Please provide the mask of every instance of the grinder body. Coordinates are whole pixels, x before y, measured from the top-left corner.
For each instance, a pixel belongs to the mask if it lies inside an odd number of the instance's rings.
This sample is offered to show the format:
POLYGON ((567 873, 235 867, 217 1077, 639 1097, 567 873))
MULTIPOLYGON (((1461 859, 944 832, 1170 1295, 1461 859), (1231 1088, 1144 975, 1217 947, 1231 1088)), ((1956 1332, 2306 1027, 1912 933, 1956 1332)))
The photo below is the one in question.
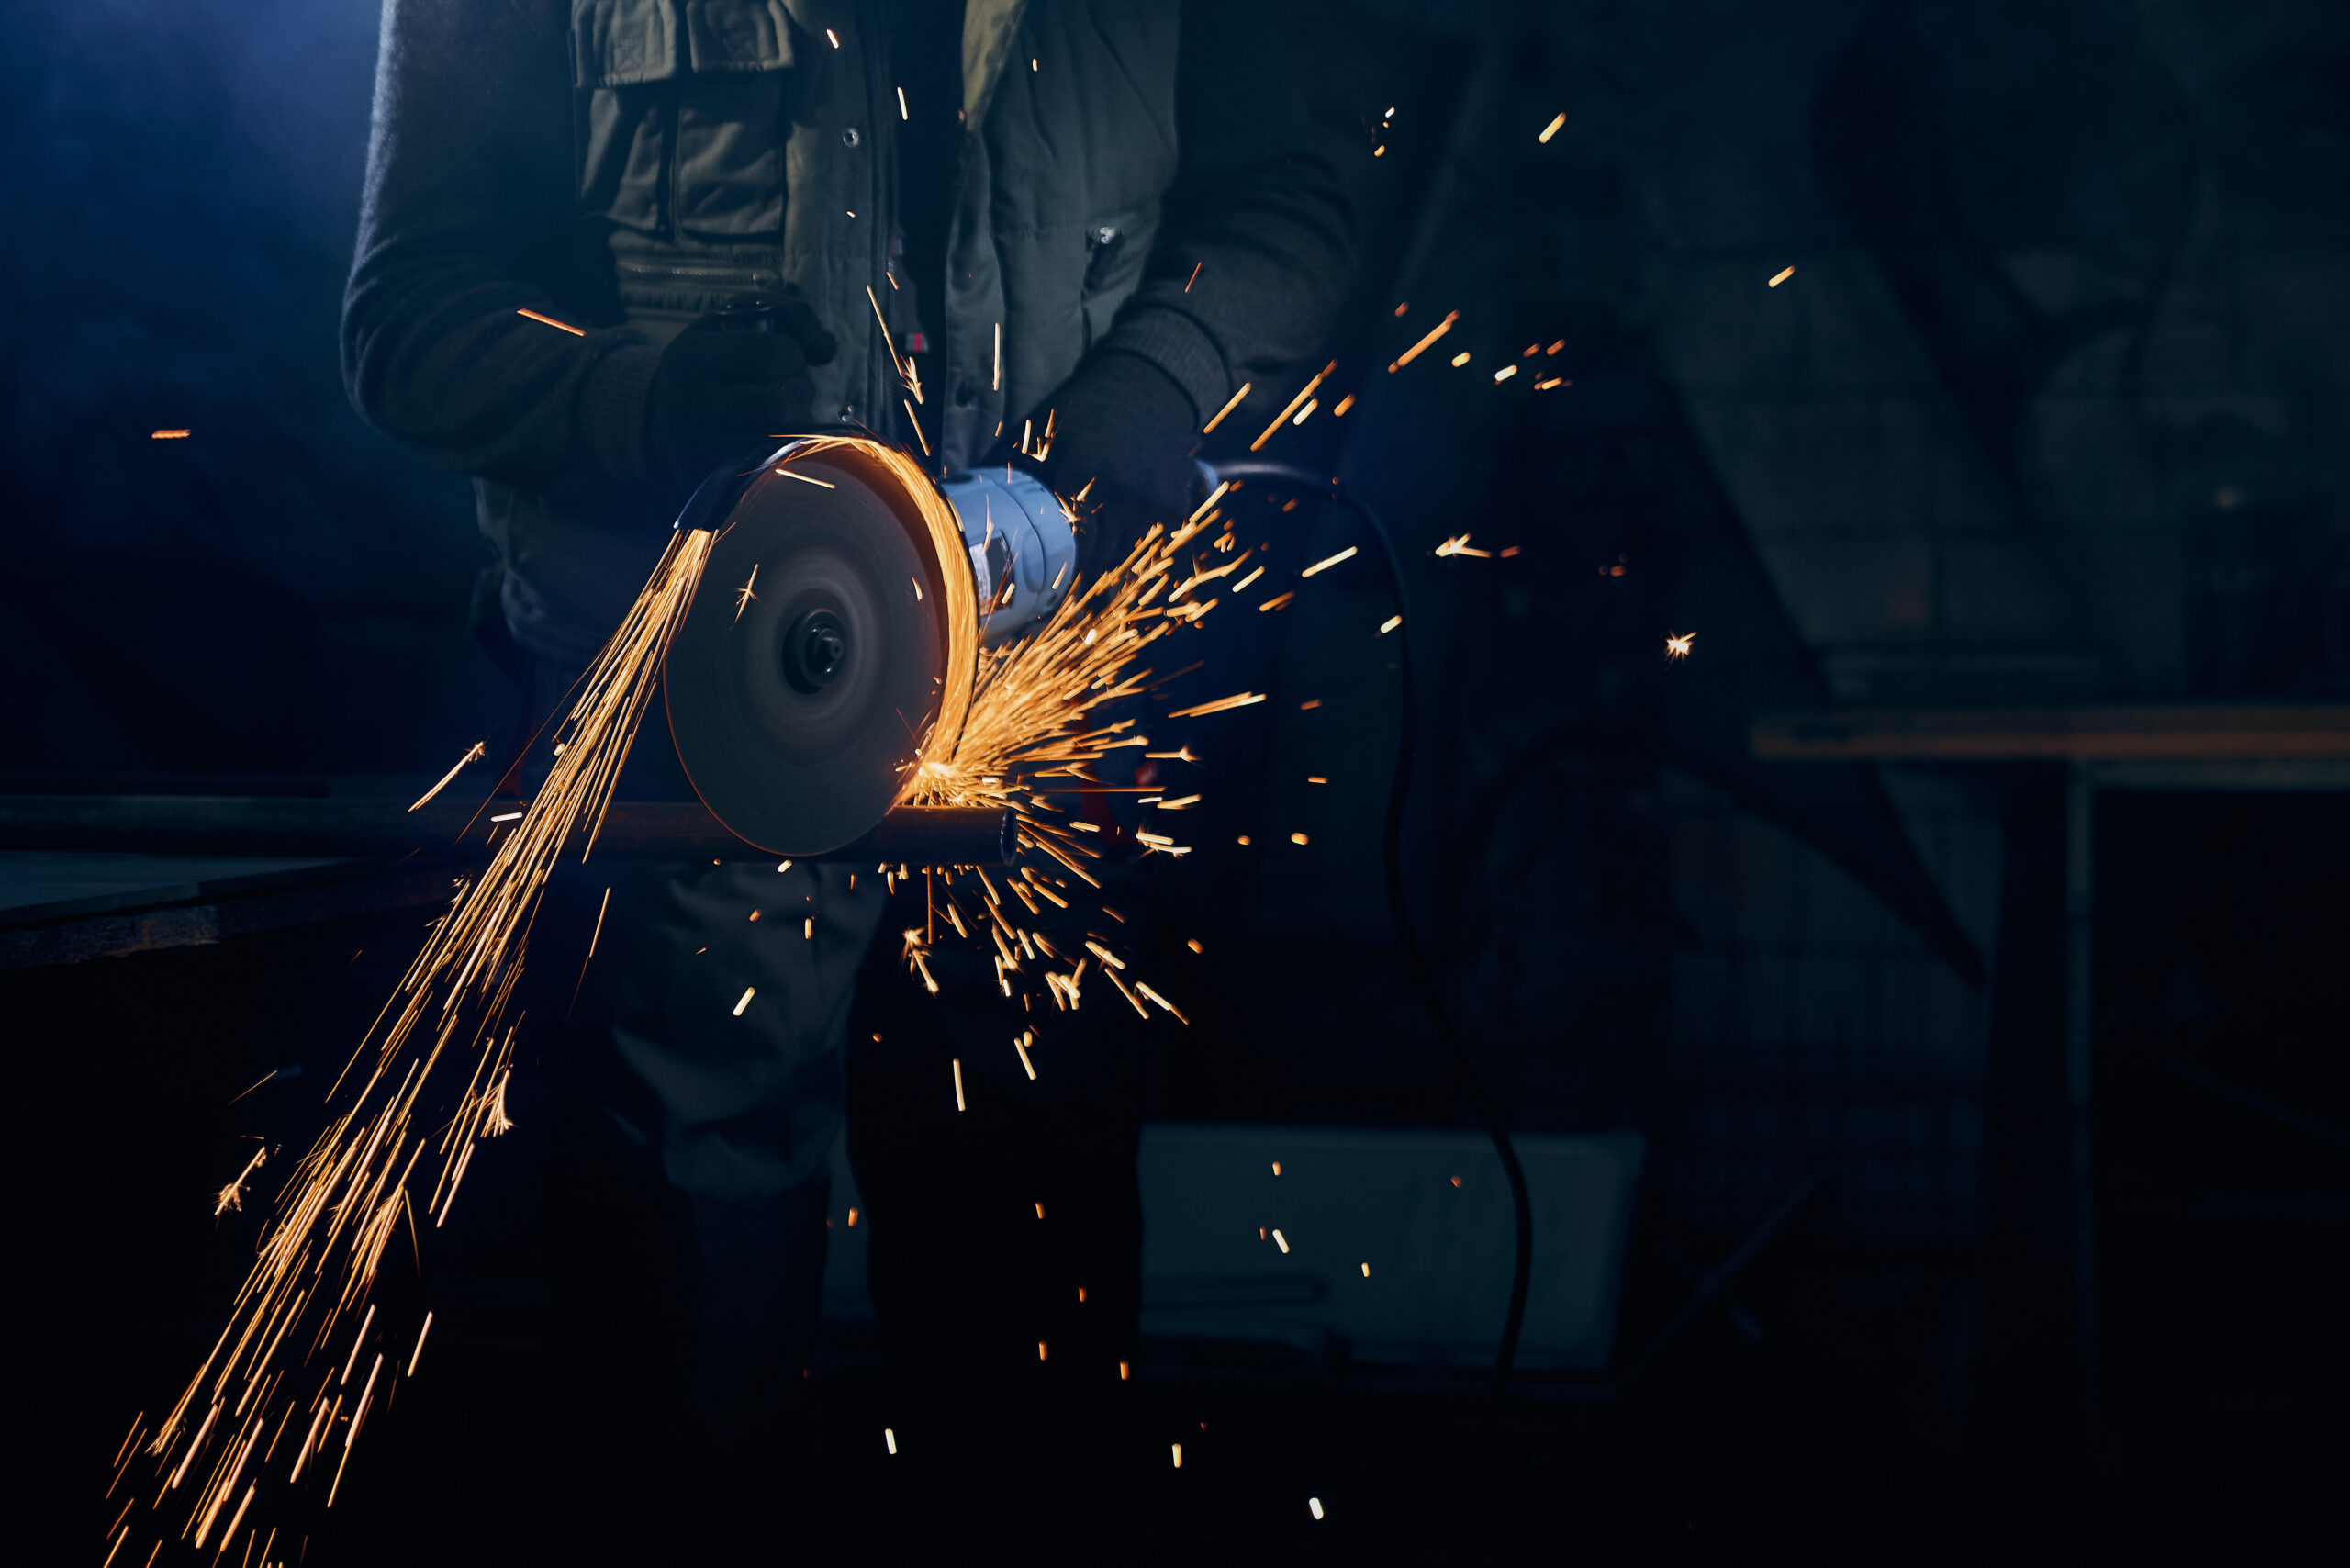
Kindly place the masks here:
POLYGON ((1067 594, 1076 569, 1076 544, 1071 520, 1059 499, 1037 477, 1024 470, 1009 466, 974 470, 949 477, 939 486, 960 522, 980 609, 981 640, 985 646, 1000 646, 1049 616, 1067 594))

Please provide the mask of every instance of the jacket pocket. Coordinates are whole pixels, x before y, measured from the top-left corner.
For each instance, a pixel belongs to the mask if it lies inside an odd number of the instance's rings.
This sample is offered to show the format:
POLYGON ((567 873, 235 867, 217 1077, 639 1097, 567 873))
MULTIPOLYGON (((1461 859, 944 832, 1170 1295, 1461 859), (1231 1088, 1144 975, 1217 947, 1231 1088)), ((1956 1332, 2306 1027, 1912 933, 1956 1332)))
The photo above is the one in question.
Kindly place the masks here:
POLYGON ((1153 203, 1093 219, 1083 230, 1087 256, 1080 296, 1085 346, 1089 349, 1107 333, 1118 312, 1139 286, 1159 224, 1159 205, 1153 203))
POLYGON ((575 87, 582 97, 579 185, 582 210, 641 232, 739 236, 779 231, 785 207, 785 96, 796 51, 781 0, 573 0, 571 36, 575 87))

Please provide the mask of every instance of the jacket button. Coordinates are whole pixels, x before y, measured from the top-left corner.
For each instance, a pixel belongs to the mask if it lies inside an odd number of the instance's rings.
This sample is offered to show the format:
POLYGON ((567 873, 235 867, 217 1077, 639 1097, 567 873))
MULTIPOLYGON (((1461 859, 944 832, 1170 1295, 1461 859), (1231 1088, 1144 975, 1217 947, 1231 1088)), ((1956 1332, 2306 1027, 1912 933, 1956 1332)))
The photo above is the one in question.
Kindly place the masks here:
POLYGON ((974 384, 968 379, 959 380, 955 389, 955 401, 957 407, 968 408, 975 402, 977 398, 977 389, 974 384))
POLYGON ((858 147, 861 139, 859 130, 855 127, 845 129, 842 134, 843 145, 851 148, 858 147))

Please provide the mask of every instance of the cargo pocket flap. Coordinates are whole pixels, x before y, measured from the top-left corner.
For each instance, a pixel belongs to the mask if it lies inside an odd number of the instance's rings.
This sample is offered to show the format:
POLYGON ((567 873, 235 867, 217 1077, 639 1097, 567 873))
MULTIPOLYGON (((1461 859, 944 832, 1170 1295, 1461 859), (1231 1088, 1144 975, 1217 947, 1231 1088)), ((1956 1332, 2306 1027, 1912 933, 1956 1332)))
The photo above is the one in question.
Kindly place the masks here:
POLYGON ((627 86, 670 80, 686 73, 719 74, 780 71, 795 62, 788 17, 780 0, 571 0, 575 85, 582 90, 627 86))
POLYGON ((684 0, 685 39, 688 66, 697 74, 769 72, 789 68, 794 63, 789 20, 781 0, 745 4, 741 0, 684 0))
POLYGON ((672 0, 573 0, 571 34, 575 84, 580 90, 635 85, 671 79, 681 73, 688 58, 683 31, 672 0))

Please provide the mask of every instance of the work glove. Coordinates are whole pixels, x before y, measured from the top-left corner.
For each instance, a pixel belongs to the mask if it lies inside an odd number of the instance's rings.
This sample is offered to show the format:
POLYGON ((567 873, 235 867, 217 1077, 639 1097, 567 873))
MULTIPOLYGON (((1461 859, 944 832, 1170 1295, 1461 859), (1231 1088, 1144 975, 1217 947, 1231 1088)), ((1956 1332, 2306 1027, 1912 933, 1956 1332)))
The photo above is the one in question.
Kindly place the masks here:
POLYGON ((838 346, 802 294, 788 286, 771 293, 740 297, 690 324, 664 348, 654 376, 647 409, 649 455, 659 472, 679 488, 691 488, 714 466, 766 436, 806 429, 811 424, 814 388, 809 367, 831 362, 838 346))
POLYGON ((1136 354, 1109 350, 1091 357, 1051 399, 1054 436, 1042 466, 1045 481, 1067 498, 1086 491, 1079 509, 1083 523, 1079 542, 1080 575, 1088 580, 1116 562, 1151 522, 1181 523, 1196 504, 1200 469, 1192 454, 1199 441, 1199 415, 1184 388, 1154 364, 1136 354))

